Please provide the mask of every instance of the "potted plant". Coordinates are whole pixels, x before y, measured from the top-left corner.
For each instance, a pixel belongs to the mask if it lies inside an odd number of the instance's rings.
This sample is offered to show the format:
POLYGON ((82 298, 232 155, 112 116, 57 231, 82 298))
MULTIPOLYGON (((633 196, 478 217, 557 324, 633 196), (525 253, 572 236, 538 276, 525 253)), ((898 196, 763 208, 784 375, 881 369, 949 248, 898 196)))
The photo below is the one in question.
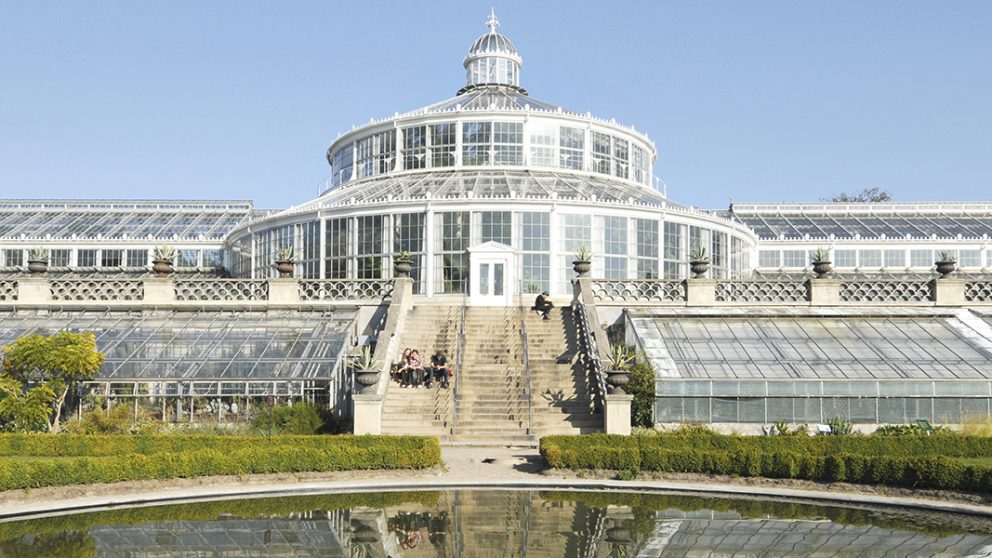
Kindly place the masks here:
POLYGON ((413 260, 409 251, 403 251, 394 257, 394 267, 395 277, 410 277, 413 260))
POLYGON ((357 355, 353 356, 351 360, 351 366, 355 375, 355 380, 361 387, 356 390, 360 393, 367 391, 378 382, 379 378, 378 362, 373 357, 371 346, 367 345, 362 347, 361 352, 357 355))
POLYGON ((621 344, 611 346, 609 357, 610 364, 610 368, 607 372, 607 382, 610 386, 609 393, 621 395, 625 394, 623 387, 629 383, 628 370, 629 365, 633 362, 635 355, 625 346, 621 344))
POLYGON ((47 272, 49 265, 49 251, 46 249, 38 247, 33 249, 28 252, 28 270, 34 274, 39 274, 47 272))
POLYGON ((591 269, 591 261, 592 253, 587 247, 583 245, 575 252, 575 259, 573 262, 573 270, 577 273, 579 277, 587 277, 591 269))
POLYGON ((159 276, 164 276, 173 272, 173 263, 176 257, 176 252, 174 248, 168 245, 162 245, 154 249, 152 270, 159 276))
POLYGON ((706 248, 701 246, 696 246, 691 249, 689 254, 690 264, 690 269, 693 274, 693 277, 697 279, 703 278, 709 267, 709 259, 706 248))
POLYGON ((941 275, 942 278, 945 278, 955 271, 956 267, 956 258, 950 251, 940 251, 938 259, 935 263, 937 272, 941 275))
POLYGON ((277 250, 275 258, 275 264, 280 278, 287 278, 291 277, 294 269, 294 259, 295 253, 293 245, 285 245, 277 250))
POLYGON ((822 278, 828 274, 832 269, 832 263, 830 260, 829 249, 822 247, 815 250, 811 255, 811 262, 814 272, 818 278, 822 278))

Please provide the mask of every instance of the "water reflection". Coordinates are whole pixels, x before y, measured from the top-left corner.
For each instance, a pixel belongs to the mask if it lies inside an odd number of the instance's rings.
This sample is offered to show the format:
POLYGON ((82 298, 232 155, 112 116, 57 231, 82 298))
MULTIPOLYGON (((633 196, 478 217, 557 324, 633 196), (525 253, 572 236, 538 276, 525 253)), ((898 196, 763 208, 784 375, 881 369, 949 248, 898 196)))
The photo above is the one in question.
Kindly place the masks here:
POLYGON ((730 500, 672 495, 478 490, 471 491, 347 494, 215 502, 109 511, 0 524, 0 556, 214 557, 344 557, 351 558, 424 557, 481 557, 594 558, 729 556, 988 556, 992 550, 992 521, 940 514, 911 513, 752 500, 730 500))

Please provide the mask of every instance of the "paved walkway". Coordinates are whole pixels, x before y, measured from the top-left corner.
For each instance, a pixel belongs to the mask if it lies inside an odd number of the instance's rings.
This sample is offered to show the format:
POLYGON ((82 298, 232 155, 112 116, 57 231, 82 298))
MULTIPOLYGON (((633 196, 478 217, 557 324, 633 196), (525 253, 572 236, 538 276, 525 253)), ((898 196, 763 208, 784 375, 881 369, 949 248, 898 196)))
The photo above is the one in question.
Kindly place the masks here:
POLYGON ((564 473, 542 472, 543 464, 535 448, 446 446, 441 449, 445 468, 426 471, 372 471, 346 472, 323 475, 300 475, 274 479, 270 476, 248 477, 244 479, 226 477, 209 480, 150 481, 129 487, 127 493, 84 494, 79 496, 62 498, 50 496, 70 492, 59 488, 27 491, 20 497, 9 496, 0 506, 0 518, 63 514, 117 506, 138 506, 206 499, 240 498, 266 495, 375 490, 416 490, 472 487, 495 488, 548 488, 582 490, 604 489, 621 490, 657 490, 733 496, 764 496, 852 504, 891 505, 928 510, 974 514, 992 517, 992 507, 919 498, 730 484, 647 480, 621 481, 603 479, 579 478, 564 473), (321 478, 309 481, 308 476, 321 478))

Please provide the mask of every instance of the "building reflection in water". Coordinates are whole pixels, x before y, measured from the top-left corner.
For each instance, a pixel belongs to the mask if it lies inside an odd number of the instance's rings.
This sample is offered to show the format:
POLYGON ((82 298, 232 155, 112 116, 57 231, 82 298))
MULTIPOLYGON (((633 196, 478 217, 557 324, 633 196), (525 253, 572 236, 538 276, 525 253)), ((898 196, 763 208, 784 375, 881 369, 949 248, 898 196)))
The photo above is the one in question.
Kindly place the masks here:
POLYGON ((0 555, 143 557, 187 556, 208 557, 273 557, 424 558, 473 557, 597 558, 721 556, 985 556, 992 550, 992 521, 950 516, 895 513, 868 509, 825 507, 797 503, 748 500, 734 501, 670 495, 482 490, 444 492, 322 496, 219 502, 108 512, 0 525, 0 555), (301 505, 322 507, 303 512, 301 505))

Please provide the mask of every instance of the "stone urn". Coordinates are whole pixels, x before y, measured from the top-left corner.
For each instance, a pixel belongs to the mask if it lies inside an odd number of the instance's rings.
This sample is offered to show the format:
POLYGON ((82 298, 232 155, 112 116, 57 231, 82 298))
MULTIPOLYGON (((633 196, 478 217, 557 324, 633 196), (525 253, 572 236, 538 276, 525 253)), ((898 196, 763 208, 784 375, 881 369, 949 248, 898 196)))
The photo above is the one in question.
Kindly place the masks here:
POLYGON ((373 370, 355 369, 355 381, 358 386, 357 391, 359 393, 363 393, 369 390, 373 386, 377 384, 379 380, 379 371, 373 370))
POLYGON ((956 262, 953 260, 943 260, 935 262, 937 272, 941 275, 942 278, 946 278, 955 271, 956 267, 956 262))
POLYGON ((591 260, 573 260, 573 270, 577 273, 579 277, 587 277, 591 270, 591 260))
POLYGON ((692 273, 694 278, 699 279, 703 278, 707 272, 709 268, 709 261, 705 260, 699 260, 690 262, 690 269, 692 273))
POLYGON ((291 260, 281 260, 275 262, 275 266, 279 274, 279 278, 291 278, 294 270, 294 262, 291 260))
POLYGON ((412 261, 408 260, 394 260, 394 267, 395 277, 399 278, 403 278, 410 277, 412 269, 412 261))
POLYGON ((354 531, 352 532, 351 541, 355 543, 366 544, 375 543, 379 541, 378 531, 364 522, 356 521, 354 523, 354 531))
POLYGON ((609 394, 622 395, 626 394, 624 388, 629 382, 629 371, 621 369, 612 369, 607 371, 607 376, 606 381, 609 386, 609 394))
POLYGON ((165 276, 173 272, 173 262, 170 260, 154 260, 152 267, 153 271, 160 277, 165 276))
POLYGON ((813 263, 813 270, 817 277, 818 278, 823 278, 832 271, 832 262, 828 261, 817 261, 813 263))
POLYGON ((30 273, 35 274, 42 274, 48 272, 49 265, 47 261, 43 260, 28 260, 28 269, 30 273))
POLYGON ((624 545, 629 544, 633 539, 633 534, 631 530, 625 526, 622 521, 616 519, 612 519, 612 527, 611 527, 605 531, 605 541, 611 544, 624 545))

